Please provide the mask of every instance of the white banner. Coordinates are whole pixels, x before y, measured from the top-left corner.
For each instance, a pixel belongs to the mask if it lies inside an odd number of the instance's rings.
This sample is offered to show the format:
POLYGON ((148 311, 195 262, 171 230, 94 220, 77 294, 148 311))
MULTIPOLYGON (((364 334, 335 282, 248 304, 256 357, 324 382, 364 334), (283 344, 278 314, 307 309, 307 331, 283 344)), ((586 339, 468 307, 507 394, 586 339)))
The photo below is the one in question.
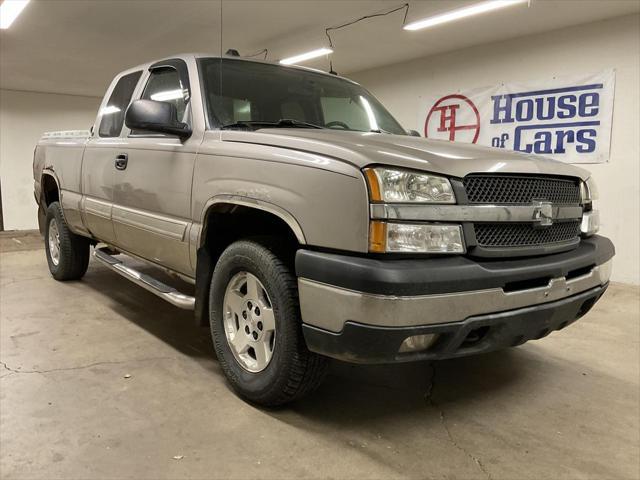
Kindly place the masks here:
POLYGON ((546 156, 569 163, 599 163, 608 162, 609 158, 615 79, 615 71, 609 70, 597 74, 557 78, 546 81, 504 84, 496 86, 480 88, 421 98, 417 129, 428 138, 474 143, 546 156))

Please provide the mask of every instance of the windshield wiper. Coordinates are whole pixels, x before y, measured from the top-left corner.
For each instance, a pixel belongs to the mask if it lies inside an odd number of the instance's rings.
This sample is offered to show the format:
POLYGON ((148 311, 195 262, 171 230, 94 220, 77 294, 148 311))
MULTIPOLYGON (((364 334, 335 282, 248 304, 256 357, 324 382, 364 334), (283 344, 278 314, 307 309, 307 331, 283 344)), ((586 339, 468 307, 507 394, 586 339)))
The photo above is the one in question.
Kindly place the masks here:
POLYGON ((283 127, 290 127, 311 128, 320 129, 327 128, 322 126, 308 122, 301 121, 292 119, 280 119, 277 123, 278 126, 283 127))
POLYGON ((276 122, 270 121, 264 121, 254 120, 240 121, 228 124, 222 126, 221 129, 248 129, 271 128, 306 128, 323 129, 324 127, 312 123, 290 119, 281 119, 276 122))

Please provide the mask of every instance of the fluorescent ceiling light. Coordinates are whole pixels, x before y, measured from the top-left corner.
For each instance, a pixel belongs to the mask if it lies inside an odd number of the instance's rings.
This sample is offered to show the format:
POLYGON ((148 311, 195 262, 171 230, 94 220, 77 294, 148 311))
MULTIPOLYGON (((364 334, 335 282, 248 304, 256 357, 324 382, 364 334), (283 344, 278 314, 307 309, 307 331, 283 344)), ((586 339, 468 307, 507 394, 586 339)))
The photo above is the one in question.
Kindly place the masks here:
POLYGON ((182 89, 176 89, 172 90, 162 91, 155 94, 151 95, 150 99, 157 101, 165 101, 177 99, 184 99, 184 94, 182 89))
POLYGON ((107 115, 116 113, 121 111, 121 109, 115 106, 106 106, 101 110, 101 114, 103 115, 107 115))
POLYGON ((315 58, 333 53, 333 50, 329 48, 321 48, 315 50, 298 55, 280 60, 280 64, 288 65, 301 63, 307 60, 315 58))
POLYGON ((362 103, 369 120, 371 130, 379 130, 379 128, 375 115, 371 106, 366 98, 360 95, 360 99, 362 103))
POLYGON ((467 17, 503 8, 522 3, 528 2, 530 0, 490 0, 466 7, 430 17, 407 24, 402 28, 412 31, 430 27, 467 17))
POLYGON ((30 0, 4 0, 0 6, 0 29, 8 29, 14 21, 28 4, 30 0))

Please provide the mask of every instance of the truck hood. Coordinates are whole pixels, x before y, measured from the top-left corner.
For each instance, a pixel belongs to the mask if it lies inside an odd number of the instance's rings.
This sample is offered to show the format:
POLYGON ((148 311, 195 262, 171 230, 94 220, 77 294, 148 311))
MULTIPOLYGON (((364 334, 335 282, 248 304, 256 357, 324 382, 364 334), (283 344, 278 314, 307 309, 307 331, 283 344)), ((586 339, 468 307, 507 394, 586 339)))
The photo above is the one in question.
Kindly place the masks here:
POLYGON ((314 129, 261 129, 253 132, 239 131, 222 131, 222 140, 227 141, 271 146, 313 153, 338 159, 351 164, 360 169, 368 165, 379 164, 421 170, 456 177, 463 177, 468 174, 480 172, 546 174, 579 177, 585 180, 590 176, 589 172, 580 168, 544 157, 495 148, 416 137, 364 132, 355 132, 314 129))

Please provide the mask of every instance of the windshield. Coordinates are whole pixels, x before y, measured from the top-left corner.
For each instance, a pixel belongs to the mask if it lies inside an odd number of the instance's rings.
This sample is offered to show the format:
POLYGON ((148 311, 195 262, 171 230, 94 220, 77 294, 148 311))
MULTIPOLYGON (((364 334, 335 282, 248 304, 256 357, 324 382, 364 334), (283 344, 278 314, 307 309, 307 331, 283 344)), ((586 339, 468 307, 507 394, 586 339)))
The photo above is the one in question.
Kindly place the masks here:
POLYGON ((199 60, 199 68, 210 128, 236 127, 241 126, 261 128, 270 127, 317 127, 351 131, 373 131, 405 135, 404 129, 374 97, 362 87, 346 80, 318 73, 288 67, 231 59, 204 58, 199 60))

